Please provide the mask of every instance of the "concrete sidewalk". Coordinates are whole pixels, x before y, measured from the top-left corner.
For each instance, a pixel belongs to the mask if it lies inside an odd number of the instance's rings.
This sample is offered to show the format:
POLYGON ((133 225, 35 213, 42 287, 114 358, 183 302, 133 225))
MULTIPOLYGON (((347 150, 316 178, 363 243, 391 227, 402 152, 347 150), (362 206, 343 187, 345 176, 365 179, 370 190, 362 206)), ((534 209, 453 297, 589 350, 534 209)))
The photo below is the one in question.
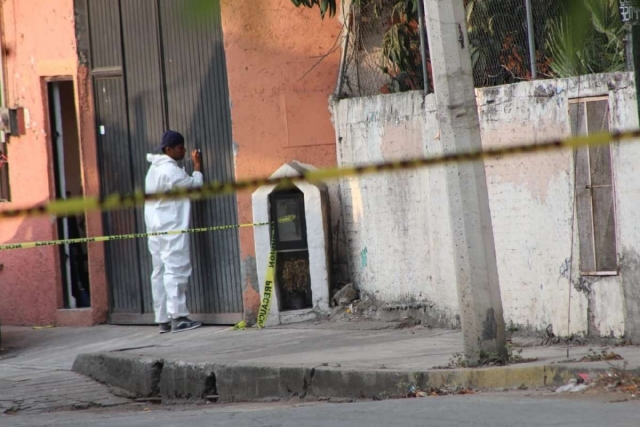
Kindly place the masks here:
POLYGON ((74 344, 82 342, 77 338, 88 335, 88 331, 68 329, 36 331, 30 328, 19 328, 2 326, 3 339, 0 348, 0 415, 16 413, 26 414, 62 410, 115 406, 130 403, 129 399, 113 395, 110 388, 80 374, 71 371, 71 367, 77 353, 73 348, 74 344))
MULTIPOLYGON (((127 390, 139 396, 161 396, 164 400, 196 400, 216 394, 221 401, 246 401, 297 396, 324 398, 379 398, 401 396, 413 385, 420 389, 461 386, 481 389, 530 388, 561 385, 577 373, 604 372, 612 366, 640 369, 640 347, 630 346, 610 349, 624 357, 623 361, 578 363, 566 361, 566 347, 525 347, 521 357, 539 359, 534 362, 501 367, 472 369, 435 369, 449 363, 462 349, 462 336, 460 331, 434 330, 419 326, 396 330, 397 324, 380 322, 347 322, 236 331, 225 328, 207 327, 185 333, 158 335, 155 327, 126 327, 104 326, 82 329, 59 328, 35 331, 27 328, 3 328, 6 345, 11 346, 12 337, 25 341, 11 352, 19 355, 21 365, 47 365, 76 371, 106 384, 127 390)), ((579 360, 597 347, 572 347, 570 357, 579 360)), ((515 340, 529 346, 533 340, 515 340)))

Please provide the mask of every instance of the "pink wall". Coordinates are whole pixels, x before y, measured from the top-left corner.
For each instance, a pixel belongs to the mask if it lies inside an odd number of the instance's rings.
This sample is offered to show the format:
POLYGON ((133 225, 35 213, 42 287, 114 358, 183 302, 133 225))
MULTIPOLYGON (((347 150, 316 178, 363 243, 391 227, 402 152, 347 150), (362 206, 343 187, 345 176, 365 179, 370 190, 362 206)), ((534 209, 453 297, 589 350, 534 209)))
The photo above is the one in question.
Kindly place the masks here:
MULTIPOLYGON (((31 205, 43 202, 55 196, 54 190, 46 88, 46 80, 54 78, 66 77, 74 80, 80 137, 84 146, 82 153, 84 190, 94 194, 97 190, 95 148, 91 108, 87 108, 88 83, 86 69, 78 66, 75 37, 73 0, 9 0, 2 3, 2 33, 5 52, 5 66, 7 106, 25 108, 27 123, 26 135, 10 137, 8 148, 10 163, 10 181, 12 200, 5 208, 31 205)), ((94 309, 73 311, 58 310, 62 305, 62 288, 58 264, 57 248, 52 247, 0 252, 0 262, 5 267, 0 273, 0 322, 4 324, 90 324, 105 320, 107 304, 102 252, 99 246, 90 248, 92 287, 96 294, 91 297, 94 309)), ((53 239, 57 237, 54 223, 47 217, 4 221, 0 225, 0 243, 53 239)), ((98 235, 100 231, 99 217, 89 217, 88 229, 98 235)))
MULTIPOLYGON (((222 0, 222 16, 231 103, 234 142, 238 145, 236 161, 236 177, 240 179, 271 174, 283 164, 294 159, 320 167, 332 166, 336 164, 335 135, 328 108, 328 99, 336 85, 341 49, 337 49, 303 78, 320 58, 331 50, 342 28, 337 18, 321 20, 318 9, 296 9, 289 0, 222 0)), ((245 312, 249 318, 256 312, 259 299, 257 279, 255 273, 253 230, 245 228, 240 231, 241 257, 245 274, 244 294, 245 312)), ((239 194, 238 202, 240 223, 253 222, 250 193, 239 194)))

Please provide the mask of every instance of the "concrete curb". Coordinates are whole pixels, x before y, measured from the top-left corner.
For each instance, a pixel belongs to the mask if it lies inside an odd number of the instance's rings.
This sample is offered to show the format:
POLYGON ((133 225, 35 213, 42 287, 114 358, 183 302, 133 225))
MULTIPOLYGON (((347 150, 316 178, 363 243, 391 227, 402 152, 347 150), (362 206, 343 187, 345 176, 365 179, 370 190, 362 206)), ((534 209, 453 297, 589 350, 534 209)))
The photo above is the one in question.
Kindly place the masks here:
POLYGON ((120 388, 140 397, 150 397, 159 395, 159 383, 163 370, 164 360, 156 358, 144 357, 119 353, 98 353, 96 354, 81 354, 77 356, 72 367, 73 371, 89 377, 107 385, 120 388))
POLYGON ((187 363, 125 354, 115 353, 80 354, 74 363, 73 370, 109 385, 121 388, 141 397, 159 396, 165 401, 188 401, 201 400, 207 396, 217 395, 220 402, 242 402, 294 397, 337 398, 342 399, 381 399, 405 396, 409 387, 414 386, 421 391, 433 388, 467 387, 480 390, 502 390, 507 389, 549 387, 564 385, 578 373, 593 374, 607 372, 606 368, 588 368, 558 365, 516 365, 501 367, 472 369, 430 370, 418 372, 384 369, 354 369, 324 366, 314 368, 299 366, 263 366, 252 364, 187 363))
POLYGON ((216 380, 215 365, 211 364, 196 364, 177 361, 165 361, 159 381, 159 395, 165 401, 185 401, 200 400, 209 395, 213 395, 217 394, 216 387, 216 380))

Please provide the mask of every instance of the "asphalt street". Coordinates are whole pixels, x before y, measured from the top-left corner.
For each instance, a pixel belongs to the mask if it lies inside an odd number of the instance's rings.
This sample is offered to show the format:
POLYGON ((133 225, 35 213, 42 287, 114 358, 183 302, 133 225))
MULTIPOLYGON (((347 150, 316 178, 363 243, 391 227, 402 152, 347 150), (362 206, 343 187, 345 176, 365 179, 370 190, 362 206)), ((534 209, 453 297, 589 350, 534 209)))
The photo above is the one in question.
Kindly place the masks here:
POLYGON ((216 426, 220 427, 269 426, 295 427, 400 426, 436 426, 443 427, 464 426, 519 427, 562 426, 599 427, 603 426, 636 427, 640 426, 640 401, 606 402, 601 400, 564 397, 529 397, 504 394, 425 398, 337 404, 327 403, 290 404, 286 403, 230 405, 213 405, 185 408, 165 406, 153 406, 119 407, 98 411, 77 411, 30 415, 7 415, 0 417, 0 426, 30 426, 155 427, 202 427, 216 426))

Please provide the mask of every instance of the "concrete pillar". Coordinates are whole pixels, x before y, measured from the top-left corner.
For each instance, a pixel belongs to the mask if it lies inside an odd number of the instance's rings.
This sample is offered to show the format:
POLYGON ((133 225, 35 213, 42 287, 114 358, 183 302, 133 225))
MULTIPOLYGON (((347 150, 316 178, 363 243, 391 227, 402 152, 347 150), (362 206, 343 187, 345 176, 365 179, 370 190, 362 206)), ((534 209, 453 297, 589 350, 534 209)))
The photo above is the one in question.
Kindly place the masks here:
MULTIPOLYGON (((498 278, 494 240, 484 165, 483 161, 450 165, 447 170, 447 184, 452 221, 452 233, 454 242, 457 288, 466 357, 472 364, 489 355, 506 356, 504 319, 498 278)), ((481 149, 481 139, 472 72, 464 6, 462 0, 424 0, 429 45, 441 140, 445 153, 461 152, 481 149)))

